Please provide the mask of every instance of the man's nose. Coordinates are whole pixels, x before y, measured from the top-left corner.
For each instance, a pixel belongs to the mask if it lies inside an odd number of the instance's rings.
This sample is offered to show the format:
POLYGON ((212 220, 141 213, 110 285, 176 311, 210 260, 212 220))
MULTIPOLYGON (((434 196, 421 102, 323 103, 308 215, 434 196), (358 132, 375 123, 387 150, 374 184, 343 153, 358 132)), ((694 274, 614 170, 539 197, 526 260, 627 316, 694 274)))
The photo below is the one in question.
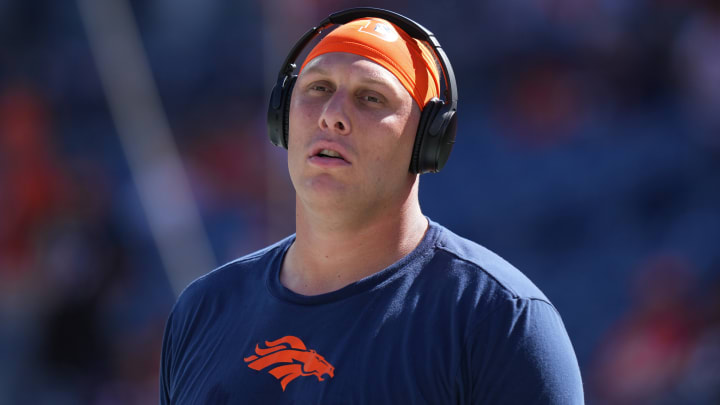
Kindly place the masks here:
POLYGON ((348 135, 351 131, 351 125, 347 110, 348 94, 341 90, 336 90, 325 104, 322 114, 320 115, 318 124, 320 128, 340 135, 348 135))

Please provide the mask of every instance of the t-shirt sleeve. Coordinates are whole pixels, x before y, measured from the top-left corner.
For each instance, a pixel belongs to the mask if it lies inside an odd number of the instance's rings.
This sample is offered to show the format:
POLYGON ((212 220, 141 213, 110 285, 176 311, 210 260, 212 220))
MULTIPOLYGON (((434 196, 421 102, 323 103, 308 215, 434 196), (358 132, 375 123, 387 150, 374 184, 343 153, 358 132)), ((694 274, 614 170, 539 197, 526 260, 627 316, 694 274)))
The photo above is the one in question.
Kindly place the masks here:
POLYGON ((584 404, 583 388, 578 363, 571 343, 559 314, 550 303, 538 299, 510 299, 502 304, 478 323, 470 337, 468 355, 470 382, 470 396, 472 404, 534 404, 573 405, 584 404))
POLYGON ((172 312, 167 321, 164 333, 162 345, 160 370, 159 375, 159 382, 160 386, 159 388, 160 404, 164 405, 168 405, 171 403, 170 398, 171 365, 172 339, 172 312))

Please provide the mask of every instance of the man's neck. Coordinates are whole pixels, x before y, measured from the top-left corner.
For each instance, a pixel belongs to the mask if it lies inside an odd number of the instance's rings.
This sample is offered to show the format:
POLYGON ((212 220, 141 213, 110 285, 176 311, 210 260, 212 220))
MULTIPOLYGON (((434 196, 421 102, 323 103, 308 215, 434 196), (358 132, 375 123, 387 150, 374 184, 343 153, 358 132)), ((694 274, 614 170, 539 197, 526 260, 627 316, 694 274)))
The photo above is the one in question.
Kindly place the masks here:
POLYGON ((428 227, 427 219, 423 216, 416 198, 399 210, 362 221, 352 220, 342 221, 337 217, 331 218, 325 215, 314 216, 307 212, 298 202, 296 224, 296 239, 286 255, 280 276, 282 284, 294 292, 305 295, 315 295, 334 291, 379 271, 387 267, 408 254, 420 243, 428 227))

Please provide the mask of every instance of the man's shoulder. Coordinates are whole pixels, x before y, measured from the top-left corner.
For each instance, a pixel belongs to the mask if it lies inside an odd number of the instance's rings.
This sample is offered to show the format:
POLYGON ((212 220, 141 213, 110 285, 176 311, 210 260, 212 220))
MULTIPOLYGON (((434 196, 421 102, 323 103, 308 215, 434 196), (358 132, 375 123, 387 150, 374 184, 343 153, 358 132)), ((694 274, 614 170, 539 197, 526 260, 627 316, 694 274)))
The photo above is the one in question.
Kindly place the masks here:
POLYGON ((440 235, 434 244, 439 253, 447 256, 447 260, 453 261, 453 268, 470 273, 477 279, 486 282, 503 291, 510 299, 538 299, 549 303, 548 299, 534 283, 518 269, 496 253, 473 241, 460 236, 440 225, 436 224, 441 230, 440 235))
POLYGON ((472 322, 464 334, 468 346, 465 353, 471 353, 468 372, 474 384, 472 388, 472 403, 536 403, 583 404, 582 382, 575 354, 559 313, 542 292, 520 271, 498 255, 478 244, 455 234, 444 228, 436 243, 436 254, 446 255, 439 263, 450 263, 449 268, 453 271, 460 271, 468 278, 472 276, 476 283, 477 298, 472 322), (489 378, 477 378, 478 374, 487 377, 487 370, 493 370, 489 378), (514 389, 519 385, 528 388, 523 390, 514 389))
POLYGON ((252 285, 254 289, 265 277, 273 260, 283 253, 288 245, 293 241, 294 235, 290 236, 271 245, 231 261, 194 280, 183 290, 178 299, 177 306, 183 302, 194 302, 208 295, 216 296, 224 292, 231 293, 237 292, 243 285, 252 285))

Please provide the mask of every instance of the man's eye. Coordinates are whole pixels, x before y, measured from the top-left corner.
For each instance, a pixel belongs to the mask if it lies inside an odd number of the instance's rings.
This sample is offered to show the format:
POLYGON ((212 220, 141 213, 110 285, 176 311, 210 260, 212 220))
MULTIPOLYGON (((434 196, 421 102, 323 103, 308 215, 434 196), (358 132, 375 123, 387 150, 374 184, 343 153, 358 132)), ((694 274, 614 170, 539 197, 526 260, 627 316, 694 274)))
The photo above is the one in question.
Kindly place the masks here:
POLYGON ((328 92, 329 90, 330 89, 326 86, 317 84, 315 85, 310 86, 310 90, 321 92, 328 92))
POLYGON ((380 103, 381 101, 379 97, 371 95, 367 95, 363 96, 363 99, 371 103, 380 103))

